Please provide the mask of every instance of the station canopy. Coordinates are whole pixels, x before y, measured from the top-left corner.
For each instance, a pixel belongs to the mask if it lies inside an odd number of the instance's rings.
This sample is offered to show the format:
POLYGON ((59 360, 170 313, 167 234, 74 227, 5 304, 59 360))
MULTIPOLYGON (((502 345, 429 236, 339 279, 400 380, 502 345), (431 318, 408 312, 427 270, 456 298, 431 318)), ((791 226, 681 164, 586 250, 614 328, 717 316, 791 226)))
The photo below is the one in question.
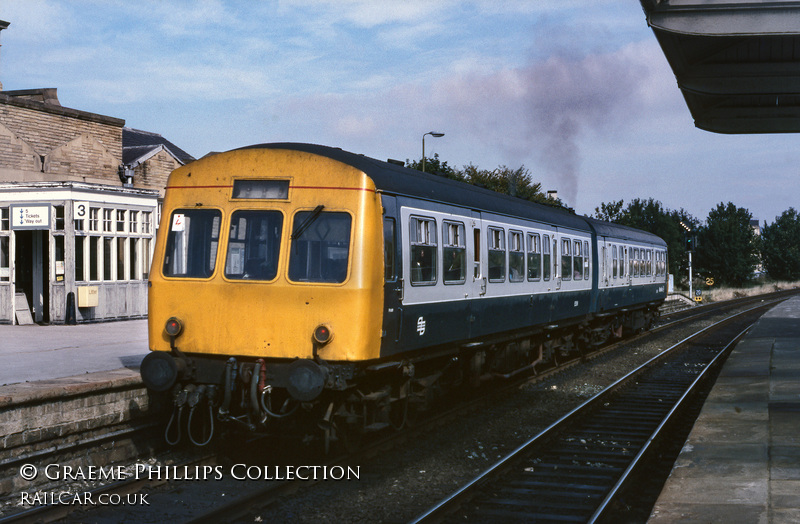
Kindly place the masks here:
POLYGON ((779 0, 765 1, 743 0, 640 0, 647 19, 672 69, 697 127, 709 131, 734 134, 800 132, 800 1, 779 0))

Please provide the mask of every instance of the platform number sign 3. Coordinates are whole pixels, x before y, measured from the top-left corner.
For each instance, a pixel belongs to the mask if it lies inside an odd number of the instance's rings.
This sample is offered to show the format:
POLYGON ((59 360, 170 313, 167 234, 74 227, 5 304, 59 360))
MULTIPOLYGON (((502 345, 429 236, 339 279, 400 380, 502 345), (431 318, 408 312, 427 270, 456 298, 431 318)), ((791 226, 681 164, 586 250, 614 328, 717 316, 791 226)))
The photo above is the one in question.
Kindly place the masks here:
POLYGON ((86 219, 89 211, 89 203, 85 201, 75 201, 73 208, 74 220, 81 220, 86 219))

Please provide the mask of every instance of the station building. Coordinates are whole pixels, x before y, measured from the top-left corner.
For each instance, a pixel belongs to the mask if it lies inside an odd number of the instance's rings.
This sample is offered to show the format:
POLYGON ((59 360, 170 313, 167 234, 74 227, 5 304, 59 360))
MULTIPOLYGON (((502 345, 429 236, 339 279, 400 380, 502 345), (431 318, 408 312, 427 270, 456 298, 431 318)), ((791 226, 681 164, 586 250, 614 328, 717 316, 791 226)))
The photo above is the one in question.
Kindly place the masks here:
POLYGON ((147 282, 161 202, 169 173, 174 169, 195 159, 160 135, 127 128, 124 120, 60 106, 55 88, 0 92, 0 323, 66 323, 144 317, 147 312, 147 282))

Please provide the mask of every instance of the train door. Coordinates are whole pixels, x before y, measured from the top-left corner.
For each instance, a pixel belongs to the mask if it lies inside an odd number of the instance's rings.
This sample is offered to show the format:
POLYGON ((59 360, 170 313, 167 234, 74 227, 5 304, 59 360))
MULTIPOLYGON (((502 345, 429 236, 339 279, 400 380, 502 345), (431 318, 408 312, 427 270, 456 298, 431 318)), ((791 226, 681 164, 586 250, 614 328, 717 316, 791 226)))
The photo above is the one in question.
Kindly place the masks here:
POLYGON ((401 229, 398 223, 398 214, 396 198, 392 196, 381 195, 384 211, 383 220, 384 254, 384 303, 382 336, 382 355, 390 354, 395 352, 400 343, 403 312, 402 303, 403 286, 401 236, 401 229))
POLYGON ((487 266, 488 248, 483 240, 485 234, 482 220, 479 212, 473 210, 471 227, 472 231, 468 249, 468 256, 471 261, 472 271, 468 279, 467 296, 469 300, 469 324, 470 338, 482 335, 481 322, 483 315, 481 299, 487 295, 487 266))

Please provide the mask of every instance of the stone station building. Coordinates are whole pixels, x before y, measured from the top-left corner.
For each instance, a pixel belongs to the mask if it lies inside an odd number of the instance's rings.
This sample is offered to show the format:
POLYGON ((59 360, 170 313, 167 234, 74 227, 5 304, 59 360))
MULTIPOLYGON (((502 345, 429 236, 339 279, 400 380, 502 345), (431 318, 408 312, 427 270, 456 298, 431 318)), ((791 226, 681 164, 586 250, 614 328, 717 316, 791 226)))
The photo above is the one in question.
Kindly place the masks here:
POLYGON ((161 201, 169 172, 194 159, 160 135, 126 128, 124 120, 60 106, 55 88, 0 92, 0 323, 57 323, 144 317, 147 311, 147 281, 161 201))

